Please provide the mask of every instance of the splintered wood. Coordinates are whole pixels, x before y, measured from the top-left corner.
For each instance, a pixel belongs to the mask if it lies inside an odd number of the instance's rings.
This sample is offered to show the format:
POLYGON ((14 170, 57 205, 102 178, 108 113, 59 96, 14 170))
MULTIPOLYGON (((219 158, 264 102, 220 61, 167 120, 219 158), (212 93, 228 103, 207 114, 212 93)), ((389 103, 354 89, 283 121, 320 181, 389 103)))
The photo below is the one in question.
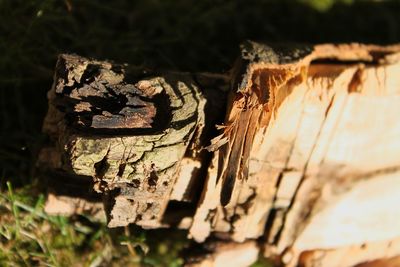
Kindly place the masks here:
MULTIPOLYGON (((381 46, 355 44, 303 46, 269 46, 247 41, 242 47, 242 57, 231 73, 231 87, 226 106, 225 122, 219 122, 215 115, 224 104, 224 93, 217 89, 210 90, 209 83, 198 83, 202 78, 185 74, 176 74, 140 79, 133 83, 126 82, 124 66, 67 55, 60 56, 52 89, 49 93, 49 110, 43 128, 53 141, 53 145, 42 153, 43 161, 52 162, 50 168, 76 176, 91 177, 94 189, 103 197, 110 228, 134 223, 150 229, 175 224, 188 230, 188 236, 199 243, 211 236, 244 244, 230 243, 233 254, 224 249, 194 266, 220 266, 216 262, 226 258, 235 259, 258 250, 255 239, 262 245, 262 254, 286 266, 369 266, 369 262, 400 256, 400 209, 395 207, 400 201, 400 122, 400 46, 381 46), (171 201, 190 203, 190 209, 172 223, 165 218, 180 211, 166 208, 171 201), (219 135, 213 133, 211 125, 218 124, 219 135), (210 102, 214 108, 211 112, 206 110, 210 102)), ((251 264, 243 259, 242 267, 251 264)))

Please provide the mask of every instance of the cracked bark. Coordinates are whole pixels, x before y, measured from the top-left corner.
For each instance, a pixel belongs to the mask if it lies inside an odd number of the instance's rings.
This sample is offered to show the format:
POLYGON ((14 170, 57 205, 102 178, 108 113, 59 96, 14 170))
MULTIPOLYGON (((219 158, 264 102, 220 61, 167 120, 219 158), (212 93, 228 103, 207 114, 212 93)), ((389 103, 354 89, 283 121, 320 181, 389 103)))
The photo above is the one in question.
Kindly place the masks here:
MULTIPOLYGON (((189 74, 171 73, 167 75, 139 79, 134 83, 126 83, 125 66, 103 61, 97 61, 71 55, 61 55, 57 64, 53 87, 49 92, 49 111, 44 123, 44 130, 53 140, 55 154, 62 155, 54 167, 76 176, 92 177, 95 191, 103 195, 108 218, 108 227, 124 226, 132 222, 147 228, 163 226, 163 216, 170 199, 181 200, 190 199, 194 184, 182 182, 191 178, 187 173, 180 174, 182 159, 186 157, 192 160, 206 160, 207 155, 200 150, 208 135, 205 130, 210 131, 210 123, 215 123, 216 114, 210 120, 209 107, 213 101, 207 102, 189 74), (184 196, 177 194, 171 198, 173 187, 178 182, 183 185, 179 188, 184 196)), ((224 99, 222 91, 214 102, 224 99)))

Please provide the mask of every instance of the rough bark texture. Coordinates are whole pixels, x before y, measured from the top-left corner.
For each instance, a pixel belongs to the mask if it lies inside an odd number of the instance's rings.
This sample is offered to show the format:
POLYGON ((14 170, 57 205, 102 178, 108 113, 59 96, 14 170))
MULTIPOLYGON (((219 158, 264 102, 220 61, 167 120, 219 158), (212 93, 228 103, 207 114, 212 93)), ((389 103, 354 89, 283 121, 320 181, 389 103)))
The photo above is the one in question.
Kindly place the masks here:
MULTIPOLYGON (((55 145, 52 153, 60 155, 52 166, 77 176, 92 177, 94 182, 94 189, 104 195, 110 227, 123 226, 132 223, 151 228, 160 227, 174 186, 177 180, 182 194, 173 193, 172 199, 183 200, 189 197, 187 192, 191 184, 182 180, 190 180, 191 176, 186 173, 187 166, 180 166, 185 154, 194 162, 197 158, 206 160, 201 148, 205 128, 210 128, 205 122, 206 101, 190 75, 180 74, 172 74, 162 77, 153 77, 139 80, 134 83, 127 83, 124 66, 105 62, 96 61, 72 55, 61 55, 57 64, 53 87, 49 92, 49 111, 44 123, 44 131, 52 137, 55 145)), ((200 168, 196 162, 193 168, 200 168)))
POLYGON ((223 75, 203 75, 172 74, 126 82, 124 66, 66 55, 60 56, 53 87, 49 94, 49 112, 43 128, 51 137, 55 146, 44 154, 53 159, 52 168, 91 178, 95 183, 94 187, 106 200, 109 226, 120 226, 132 223, 151 228, 174 224, 188 230, 189 237, 203 243, 211 236, 235 243, 226 243, 211 256, 193 266, 214 266, 227 257, 233 262, 246 254, 257 254, 255 239, 262 243, 263 254, 286 266, 371 266, 378 260, 395 263, 400 252, 398 241, 400 237, 399 210, 393 206, 400 201, 400 125, 397 121, 400 113, 400 46, 381 46, 355 44, 307 46, 303 45, 269 46, 247 41, 242 48, 242 56, 232 71, 230 81, 223 75), (232 87, 227 100, 221 90, 208 90, 222 87, 217 83, 232 87), (216 114, 222 114, 226 103, 225 123, 219 123, 216 114), (212 139, 215 123, 221 134, 212 139), (205 149, 206 145, 212 156, 205 149))

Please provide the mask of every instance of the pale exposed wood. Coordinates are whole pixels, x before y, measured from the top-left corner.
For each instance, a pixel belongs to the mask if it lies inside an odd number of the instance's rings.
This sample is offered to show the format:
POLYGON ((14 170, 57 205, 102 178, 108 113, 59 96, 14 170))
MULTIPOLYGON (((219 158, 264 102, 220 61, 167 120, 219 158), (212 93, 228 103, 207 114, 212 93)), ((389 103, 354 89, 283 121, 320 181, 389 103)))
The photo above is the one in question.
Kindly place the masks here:
MULTIPOLYGON (((300 266, 327 267, 334 267, 338 266, 349 267, 358 266, 356 267, 369 266, 367 262, 372 262, 381 259, 389 259, 400 255, 400 237, 389 241, 372 242, 365 244, 361 244, 343 247, 336 249, 307 251, 302 253, 300 257, 300 266)), ((371 263, 372 266, 391 266, 386 264, 378 265, 374 265, 371 263)))
POLYGON ((216 176, 217 178, 217 153, 215 153, 212 161, 209 167, 207 177, 203 188, 202 195, 200 198, 196 212, 193 217, 193 221, 189 231, 189 237, 192 238, 198 242, 204 242, 205 240, 210 234, 212 230, 211 224, 214 219, 219 201, 220 191, 220 184, 217 185, 216 176))
POLYGON ((256 242, 252 241, 248 241, 240 244, 238 243, 229 243, 217 242, 212 245, 213 249, 207 254, 203 255, 194 262, 192 263, 185 264, 185 266, 190 267, 223 267, 227 266, 238 267, 245 267, 249 266, 257 260, 259 251, 256 242))
MULTIPOLYGON (((396 224, 390 214, 395 214, 390 208, 397 193, 391 189, 399 185, 399 181, 395 179, 378 187, 379 184, 366 187, 372 178, 377 179, 376 183, 382 183, 387 179, 379 174, 395 172, 399 165, 399 149, 397 140, 400 135, 400 126, 396 123, 400 100, 399 95, 389 88, 385 88, 385 76, 381 71, 382 75, 374 77, 383 81, 383 87, 376 87, 375 94, 371 94, 370 88, 362 84, 358 85, 359 89, 356 93, 344 94, 331 104, 331 108, 309 161, 304 175, 307 179, 299 190, 293 205, 287 216, 278 246, 278 251, 282 252, 295 239, 299 232, 308 233, 302 228, 307 225, 317 231, 323 231, 317 225, 312 226, 312 218, 319 213, 327 214, 332 219, 324 218, 332 223, 324 225, 322 229, 341 236, 340 242, 349 242, 353 244, 371 242, 371 238, 390 239, 398 236, 396 224), (347 220, 353 221, 354 225, 359 231, 353 231, 347 228, 352 234, 348 232, 339 235, 340 223, 340 216, 327 208, 331 205, 339 205, 332 209, 339 209, 340 201, 333 197, 356 190, 358 186, 362 188, 363 198, 373 198, 375 190, 382 189, 374 200, 380 203, 379 208, 371 204, 375 209, 361 209, 354 198, 344 205, 346 211, 357 216, 347 220), (377 225, 386 225, 386 228, 377 228, 369 223, 370 218, 384 218, 377 221, 377 225), (378 211, 383 213, 373 215, 369 212, 378 211), (387 94, 383 95, 379 92, 388 90, 387 94), (387 233, 392 230, 391 235, 387 233), (368 89, 365 93, 364 88, 368 89)), ((336 239, 332 236, 324 239, 317 238, 320 242, 325 239, 328 243, 324 246, 335 247, 336 239)), ((316 247, 323 247, 322 243, 315 243, 316 247)), ((368 72, 376 72, 371 67, 368 72)), ((360 83, 369 81, 362 79, 360 83)), ((346 244, 336 244, 338 246, 346 244)))
POLYGON ((180 163, 181 165, 178 171, 177 175, 177 179, 170 197, 170 200, 185 201, 190 201, 192 194, 186 190, 193 188, 189 184, 196 182, 200 174, 199 174, 202 162, 198 160, 191 158, 183 158, 180 163))
POLYGON ((103 206, 102 202, 92 202, 81 198, 75 197, 66 196, 58 195, 53 193, 49 193, 47 199, 44 210, 47 214, 56 215, 70 216, 76 214, 83 214, 90 217, 93 220, 104 222, 106 221, 106 215, 103 206))
POLYGON ((360 264, 354 267, 379 267, 383 266, 388 267, 396 267, 400 266, 400 256, 396 256, 398 257, 387 258, 371 261, 360 264))
MULTIPOLYGON (((287 56, 277 49, 251 43, 251 49, 244 54, 244 58, 250 60, 247 70, 239 84, 238 91, 232 94, 222 135, 213 140, 211 148, 219 151, 217 176, 206 186, 209 196, 206 204, 201 202, 190 232, 199 241, 204 240, 208 234, 214 232, 219 235, 224 232, 233 240, 241 242, 249 238, 258 238, 266 232, 266 255, 283 255, 288 264, 295 262, 298 253, 307 249, 334 248, 383 240, 390 240, 399 236, 397 230, 386 230, 374 228, 368 222, 370 217, 383 217, 357 212, 360 231, 346 237, 333 239, 337 232, 332 226, 340 227, 336 220, 328 216, 339 205, 339 199, 359 190, 367 192, 369 180, 375 178, 382 183, 386 180, 378 173, 396 170, 400 166, 399 141, 400 133, 397 119, 400 109, 399 78, 400 68, 398 46, 386 47, 351 45, 321 45, 310 49, 302 47, 286 50, 287 56), (328 238, 319 237, 324 233, 331 233, 328 238), (374 235, 366 233, 375 229, 374 235), (194 226, 203 225, 197 231, 194 226), (207 213, 202 209, 208 205, 207 213), (314 240, 310 235, 318 235, 314 240), (314 221, 319 221, 320 228, 314 221), (213 186, 211 194, 209 186, 213 186), (326 62, 319 60, 334 60, 326 62)), ((392 203, 397 202, 396 194, 387 189, 376 196, 377 202, 371 202, 371 207, 386 205, 378 215, 390 213, 392 203)), ((353 210, 358 208, 356 200, 352 199, 344 204, 353 210)), ((399 185, 395 178, 385 183, 382 188, 399 185)), ((387 218, 383 225, 396 227, 393 217, 387 218)))

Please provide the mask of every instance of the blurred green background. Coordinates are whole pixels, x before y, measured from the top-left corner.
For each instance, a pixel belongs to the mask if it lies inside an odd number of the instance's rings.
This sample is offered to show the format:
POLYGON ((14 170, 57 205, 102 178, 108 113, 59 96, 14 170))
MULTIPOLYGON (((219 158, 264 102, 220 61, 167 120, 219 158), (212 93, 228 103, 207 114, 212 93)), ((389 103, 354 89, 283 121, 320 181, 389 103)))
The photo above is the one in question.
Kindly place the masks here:
MULTIPOLYGON (((243 0, 233 1, 211 0, 151 0, 135 1, 113 0, 0 0, 0 191, 2 198, 0 205, 0 266, 11 264, 39 265, 44 264, 59 266, 78 264, 79 259, 73 259, 82 252, 91 255, 97 250, 104 250, 111 234, 102 225, 94 224, 86 225, 86 232, 75 227, 76 220, 62 217, 52 218, 41 213, 44 192, 36 191, 36 175, 33 167, 39 147, 44 139, 40 132, 42 120, 47 108, 46 91, 51 87, 53 70, 58 53, 75 53, 84 56, 117 61, 155 69, 170 69, 186 71, 200 71, 221 72, 228 71, 239 52, 239 43, 246 39, 274 42, 303 42, 307 43, 338 42, 395 43, 400 41, 400 1, 312 0, 243 0), (31 221, 25 222, 30 215, 37 226, 48 223, 50 228, 49 248, 40 243, 40 236, 30 243, 17 232, 23 231, 34 232, 38 228, 30 228, 31 221), (61 238, 64 245, 53 246, 56 238, 61 238), (84 242, 87 238, 94 238, 101 244, 84 242), (66 230, 77 236, 73 242, 66 230), (62 257, 58 255, 61 250, 71 256, 62 257), (20 257, 14 253, 25 250, 25 254, 20 257), (28 205, 31 209, 22 208, 19 204, 28 205)), ((161 266, 181 263, 163 256, 164 262, 155 260, 161 255, 155 248, 166 244, 160 241, 150 249, 153 255, 148 264, 161 266)), ((134 245, 152 243, 143 237, 140 242, 128 234, 134 245)), ((89 266, 92 259, 88 256, 83 266, 89 266)), ((145 257, 138 256, 136 262, 143 262, 145 257)))

